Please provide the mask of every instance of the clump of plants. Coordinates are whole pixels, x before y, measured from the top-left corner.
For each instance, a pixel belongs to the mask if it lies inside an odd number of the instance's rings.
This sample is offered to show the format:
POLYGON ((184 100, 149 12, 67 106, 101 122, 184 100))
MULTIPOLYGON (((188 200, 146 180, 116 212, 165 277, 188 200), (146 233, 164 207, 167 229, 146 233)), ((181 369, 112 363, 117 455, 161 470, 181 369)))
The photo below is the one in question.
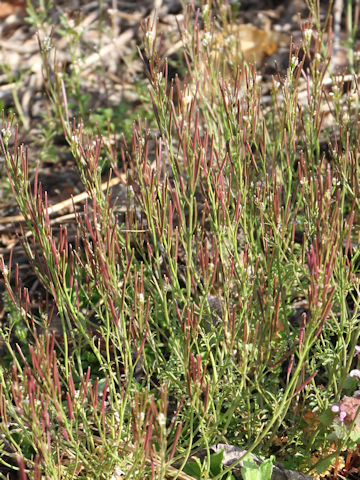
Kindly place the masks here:
MULTIPOLYGON (((38 165, 31 165, 12 120, 4 116, 0 141, 10 184, 24 220, 22 243, 44 293, 44 308, 35 308, 12 260, 0 262, 9 314, 1 334, 10 355, 0 368, 0 450, 3 464, 20 471, 20 479, 112 478, 116 471, 125 478, 188 478, 190 455, 205 448, 209 458, 201 464, 201 475, 210 476, 210 446, 217 443, 236 445, 267 458, 273 455, 289 469, 310 472, 315 468, 320 471, 339 458, 343 449, 356 450, 359 440, 353 429, 358 423, 356 374, 359 337, 359 167, 358 82, 353 78, 344 94, 344 79, 332 75, 330 23, 320 24, 315 7, 303 29, 302 45, 292 48, 286 76, 274 78, 270 104, 264 106, 257 69, 244 62, 222 65, 222 56, 212 54, 214 33, 231 20, 231 10, 225 3, 216 19, 210 3, 186 9, 182 41, 187 73, 185 82, 169 80, 167 60, 160 56, 155 18, 146 24, 142 54, 147 74, 153 117, 136 119, 130 140, 115 141, 110 129, 95 136, 80 117, 70 116, 67 99, 71 92, 52 63, 49 44, 39 41, 49 96, 87 197, 83 209, 75 211, 76 231, 64 225, 55 230, 49 212, 49 198, 38 180, 38 165), (14 342, 13 331, 21 325, 26 327, 26 340, 14 342), (126 200, 120 206, 111 186, 118 182, 126 200), (61 321, 61 336, 50 332, 54 315, 61 321), (315 466, 314 452, 322 452, 315 466)), ((225 474, 217 464, 217 477, 225 474)))

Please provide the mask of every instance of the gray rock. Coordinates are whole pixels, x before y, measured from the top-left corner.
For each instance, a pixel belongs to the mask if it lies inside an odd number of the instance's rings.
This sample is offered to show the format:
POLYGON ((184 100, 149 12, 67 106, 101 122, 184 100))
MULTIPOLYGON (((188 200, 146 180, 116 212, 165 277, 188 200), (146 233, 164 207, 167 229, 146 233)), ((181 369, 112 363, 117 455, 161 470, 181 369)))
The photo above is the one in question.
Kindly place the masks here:
MULTIPOLYGON (((238 447, 226 444, 218 444, 210 446, 211 453, 216 453, 224 449, 223 462, 223 467, 226 468, 236 463, 236 464, 232 470, 232 472, 236 479, 240 480, 242 479, 241 472, 241 468, 243 464, 242 460, 239 463, 239 459, 244 456, 247 452, 238 447)), ((280 463, 274 463, 271 480, 312 480, 313 477, 299 472, 284 469, 280 463)), ((264 461, 250 452, 250 455, 256 464, 260 465, 264 461)), ((195 455, 198 457, 203 459, 206 455, 206 450, 202 450, 195 455)))

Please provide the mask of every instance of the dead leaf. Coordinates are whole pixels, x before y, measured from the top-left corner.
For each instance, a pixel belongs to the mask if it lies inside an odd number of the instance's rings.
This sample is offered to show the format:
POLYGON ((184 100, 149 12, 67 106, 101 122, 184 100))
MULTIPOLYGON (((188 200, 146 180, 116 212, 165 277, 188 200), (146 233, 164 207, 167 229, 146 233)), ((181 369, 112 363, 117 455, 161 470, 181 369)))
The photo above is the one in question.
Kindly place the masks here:
POLYGON ((0 4, 0 19, 6 18, 9 15, 18 13, 25 12, 26 8, 26 2, 22 0, 13 0, 11 1, 1 1, 0 4))
POLYGON ((278 32, 262 30, 250 24, 242 24, 238 25, 231 25, 223 31, 214 35, 212 47, 214 47, 215 55, 224 55, 229 62, 237 62, 242 59, 248 62, 252 62, 261 63, 265 56, 270 56, 275 53, 281 41, 281 37, 278 32))
POLYGON ((303 430, 306 437, 307 439, 311 436, 318 426, 320 422, 320 414, 317 412, 312 411, 311 409, 306 409, 303 415, 303 420, 305 425, 303 426, 303 430))

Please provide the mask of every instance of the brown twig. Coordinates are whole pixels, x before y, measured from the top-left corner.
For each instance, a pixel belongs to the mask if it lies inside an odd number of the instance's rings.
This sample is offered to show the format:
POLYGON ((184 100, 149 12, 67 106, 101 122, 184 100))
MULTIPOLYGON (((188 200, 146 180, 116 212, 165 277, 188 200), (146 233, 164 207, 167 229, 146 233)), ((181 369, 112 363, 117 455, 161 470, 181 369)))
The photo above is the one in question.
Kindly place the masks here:
MULTIPOLYGON (((68 198, 62 201, 48 207, 48 214, 51 215, 66 208, 70 207, 74 204, 80 203, 89 197, 89 195, 87 192, 83 192, 75 196, 68 198)), ((101 184, 101 190, 103 191, 107 189, 115 186, 119 184, 123 181, 125 181, 125 174, 123 174, 119 177, 115 177, 108 182, 108 181, 101 184)), ((16 222, 24 222, 25 220, 24 216, 21 214, 18 215, 5 217, 0 217, 0 224, 4 224, 16 222)))

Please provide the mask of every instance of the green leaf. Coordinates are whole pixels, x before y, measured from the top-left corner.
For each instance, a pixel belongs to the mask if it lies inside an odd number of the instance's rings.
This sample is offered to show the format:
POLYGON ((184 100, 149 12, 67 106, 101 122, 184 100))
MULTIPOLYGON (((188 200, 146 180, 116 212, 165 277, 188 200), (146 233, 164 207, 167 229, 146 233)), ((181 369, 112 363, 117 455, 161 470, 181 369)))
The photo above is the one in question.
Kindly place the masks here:
POLYGON ((199 480, 201 479, 202 474, 202 470, 200 462, 201 461, 197 459, 197 461, 192 461, 187 463, 184 468, 183 471, 187 474, 194 477, 199 480))
POLYGON ((331 465, 334 460, 334 458, 330 457, 320 460, 316 465, 316 471, 319 475, 320 474, 326 471, 331 465))
POLYGON ((356 425, 352 428, 350 435, 350 438, 353 442, 358 443, 360 443, 360 427, 356 425))
POLYGON ((333 435, 334 435, 336 439, 341 439, 341 440, 345 439, 347 435, 347 431, 346 428, 342 422, 334 422, 333 427, 333 435))
POLYGON ((321 413, 320 417, 320 421, 322 425, 329 426, 332 424, 335 416, 335 413, 330 410, 332 409, 329 408, 327 409, 321 413))
POLYGON ((258 467, 255 463, 254 461, 251 457, 243 460, 243 466, 241 469, 241 473, 243 480, 261 480, 260 473, 260 471, 258 467))
POLYGON ((343 388, 346 393, 353 392, 354 389, 356 388, 358 381, 356 377, 352 377, 349 375, 348 375, 345 380, 343 386, 343 388))
POLYGON ((270 458, 263 461, 259 468, 260 472, 260 476, 261 480, 271 480, 272 473, 273 469, 273 463, 272 458, 270 458))
POLYGON ((222 470, 222 465, 224 450, 222 449, 218 452, 210 455, 210 473, 211 477, 214 477, 220 474, 222 470))
POLYGON ((274 457, 269 458, 264 461, 258 466, 251 457, 245 459, 243 463, 244 465, 241 470, 241 475, 242 473, 243 480, 271 480, 272 473, 273 469, 273 463, 274 457))
MULTIPOLYGON (((223 464, 222 466, 224 451, 223 449, 218 452, 210 455, 210 462, 209 475, 208 479, 214 478, 221 474, 223 470, 223 464)), ((193 477, 199 480, 203 478, 203 474, 205 470, 204 463, 202 465, 200 459, 195 460, 187 463, 184 468, 184 472, 193 477)), ((220 480, 235 480, 235 478, 231 472, 228 472, 222 476, 220 480)))

